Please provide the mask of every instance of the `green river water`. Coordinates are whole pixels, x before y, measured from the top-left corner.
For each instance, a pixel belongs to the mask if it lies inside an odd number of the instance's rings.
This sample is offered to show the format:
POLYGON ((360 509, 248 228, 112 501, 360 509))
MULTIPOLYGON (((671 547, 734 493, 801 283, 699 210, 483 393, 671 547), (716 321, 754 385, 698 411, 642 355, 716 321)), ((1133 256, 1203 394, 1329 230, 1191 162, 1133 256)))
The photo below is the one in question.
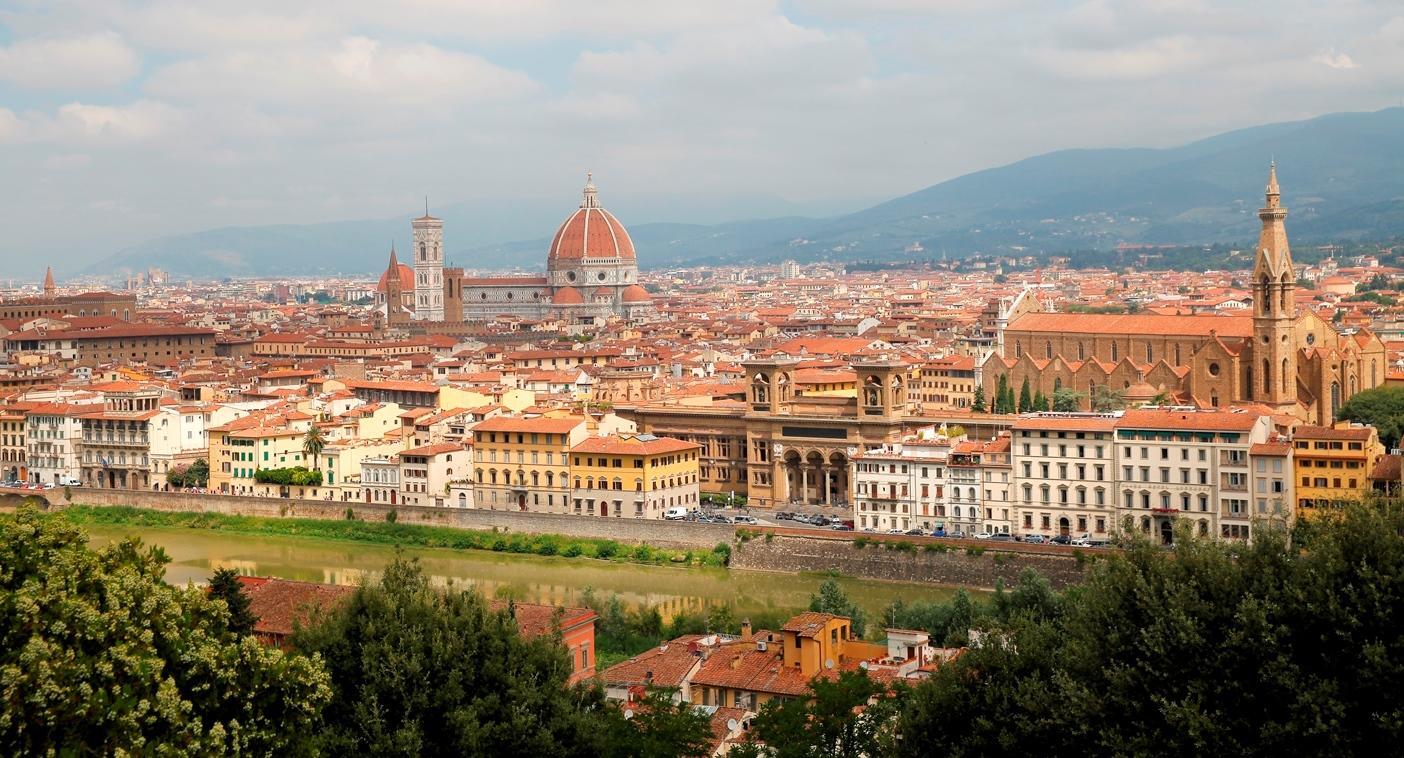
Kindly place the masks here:
MULTIPOLYGON (((684 568, 622 564, 586 559, 427 548, 406 548, 405 553, 419 558, 427 574, 439 585, 469 585, 492 597, 510 596, 524 602, 567 604, 576 602, 587 586, 599 594, 618 594, 628 606, 657 605, 665 620, 684 610, 697 610, 729 601, 739 615, 764 611, 795 612, 803 610, 825 576, 810 574, 778 574, 710 568, 684 568)), ((163 548, 171 559, 166 577, 171 583, 204 582, 215 569, 228 567, 245 574, 323 583, 352 584, 381 570, 394 555, 394 547, 295 537, 239 535, 208 530, 86 526, 94 545, 105 545, 131 534, 163 548)), ((840 578, 845 592, 874 616, 892 600, 939 600, 951 597, 954 587, 840 578)))

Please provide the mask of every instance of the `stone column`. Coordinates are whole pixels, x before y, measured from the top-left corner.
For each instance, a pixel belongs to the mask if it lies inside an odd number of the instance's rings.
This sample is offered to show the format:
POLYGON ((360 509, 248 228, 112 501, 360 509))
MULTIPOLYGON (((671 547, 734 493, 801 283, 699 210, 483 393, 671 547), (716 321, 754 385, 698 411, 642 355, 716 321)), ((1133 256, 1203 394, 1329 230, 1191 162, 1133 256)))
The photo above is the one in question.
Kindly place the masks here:
POLYGON ((831 483, 832 471, 830 466, 826 465, 823 468, 823 484, 824 488, 823 495, 823 500, 825 505, 832 505, 831 483))

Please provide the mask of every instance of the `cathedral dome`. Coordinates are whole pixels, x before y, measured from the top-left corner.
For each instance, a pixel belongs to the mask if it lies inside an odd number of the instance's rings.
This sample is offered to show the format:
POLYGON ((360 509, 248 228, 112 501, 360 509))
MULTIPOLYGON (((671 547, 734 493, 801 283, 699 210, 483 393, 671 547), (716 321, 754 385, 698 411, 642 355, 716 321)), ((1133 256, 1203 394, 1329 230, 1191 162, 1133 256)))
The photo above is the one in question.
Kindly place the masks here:
POLYGON ((635 260, 634 246, 624 226, 610 213, 598 205, 595 187, 588 177, 581 206, 564 221, 553 238, 548 255, 548 267, 559 261, 577 261, 583 259, 618 259, 631 262, 635 260))
POLYGON ((645 303, 651 301, 651 297, 647 290, 636 284, 626 287, 622 292, 622 301, 626 303, 645 303))
POLYGON ((583 296, 578 289, 568 286, 557 290, 552 299, 553 304, 560 305, 574 305, 583 304, 585 301, 583 296))
MULTIPOLYGON (((400 283, 400 288, 402 292, 409 292, 415 290, 415 276, 412 268, 406 264, 400 263, 397 266, 400 283)), ((386 290, 389 271, 388 268, 381 276, 377 285, 377 292, 384 293, 386 290)))

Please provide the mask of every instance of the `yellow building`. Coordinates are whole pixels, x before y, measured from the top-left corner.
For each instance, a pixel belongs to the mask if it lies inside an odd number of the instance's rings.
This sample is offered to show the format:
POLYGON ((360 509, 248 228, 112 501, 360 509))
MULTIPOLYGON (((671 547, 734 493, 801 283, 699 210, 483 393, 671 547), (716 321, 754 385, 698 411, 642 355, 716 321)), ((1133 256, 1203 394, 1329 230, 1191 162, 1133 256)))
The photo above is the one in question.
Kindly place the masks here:
POLYGON ((690 692, 694 704, 747 708, 753 711, 771 699, 807 698, 811 696, 810 683, 817 676, 836 676, 840 671, 856 669, 861 662, 886 657, 887 646, 860 641, 853 633, 850 618, 825 613, 805 612, 790 619, 778 633, 756 634, 753 638, 725 644, 709 655, 692 678, 690 692))
POLYGON ((1293 452, 1298 515, 1309 518, 1327 508, 1344 502, 1361 500, 1371 486, 1368 477, 1385 452, 1375 427, 1340 422, 1332 426, 1297 426, 1293 432, 1293 452))
POLYGON ((497 510, 524 510, 565 513, 569 500, 569 451, 589 435, 587 420, 581 416, 527 418, 499 416, 484 420, 473 427, 474 470, 473 477, 477 488, 476 507, 497 510))
POLYGON ((676 439, 643 434, 623 434, 588 438, 571 448, 570 468, 572 488, 571 514, 662 519, 669 507, 697 508, 699 493, 698 477, 700 445, 676 439))
MULTIPOLYGON (((254 415, 238 419, 208 430, 209 442, 210 490, 218 493, 246 495, 281 496, 283 492, 279 485, 258 483, 255 478, 258 470, 304 466, 312 469, 317 464, 307 460, 303 450, 304 437, 311 426, 311 418, 299 412, 285 415, 254 415)), ((317 497, 317 487, 294 488, 288 494, 299 497, 317 497)))

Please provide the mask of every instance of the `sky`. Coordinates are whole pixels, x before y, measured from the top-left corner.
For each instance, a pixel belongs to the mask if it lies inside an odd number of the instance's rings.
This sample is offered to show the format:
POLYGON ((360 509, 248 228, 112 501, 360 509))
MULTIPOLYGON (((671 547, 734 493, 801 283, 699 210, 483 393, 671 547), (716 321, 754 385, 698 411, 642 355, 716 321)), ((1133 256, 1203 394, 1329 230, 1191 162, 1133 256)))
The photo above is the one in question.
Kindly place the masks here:
POLYGON ((437 204, 520 198, 523 203, 559 198, 563 216, 577 203, 586 170, 594 170, 602 201, 627 221, 709 222, 792 213, 819 215, 855 210, 972 171, 1067 147, 1172 146, 1226 130, 1347 110, 1372 110, 1404 103, 1404 4, 1396 0, 1059 2, 1055 0, 710 0, 699 2, 592 0, 152 0, 0 0, 0 279, 49 263, 70 269, 151 237, 225 226, 395 217, 422 207, 426 194, 437 204))

